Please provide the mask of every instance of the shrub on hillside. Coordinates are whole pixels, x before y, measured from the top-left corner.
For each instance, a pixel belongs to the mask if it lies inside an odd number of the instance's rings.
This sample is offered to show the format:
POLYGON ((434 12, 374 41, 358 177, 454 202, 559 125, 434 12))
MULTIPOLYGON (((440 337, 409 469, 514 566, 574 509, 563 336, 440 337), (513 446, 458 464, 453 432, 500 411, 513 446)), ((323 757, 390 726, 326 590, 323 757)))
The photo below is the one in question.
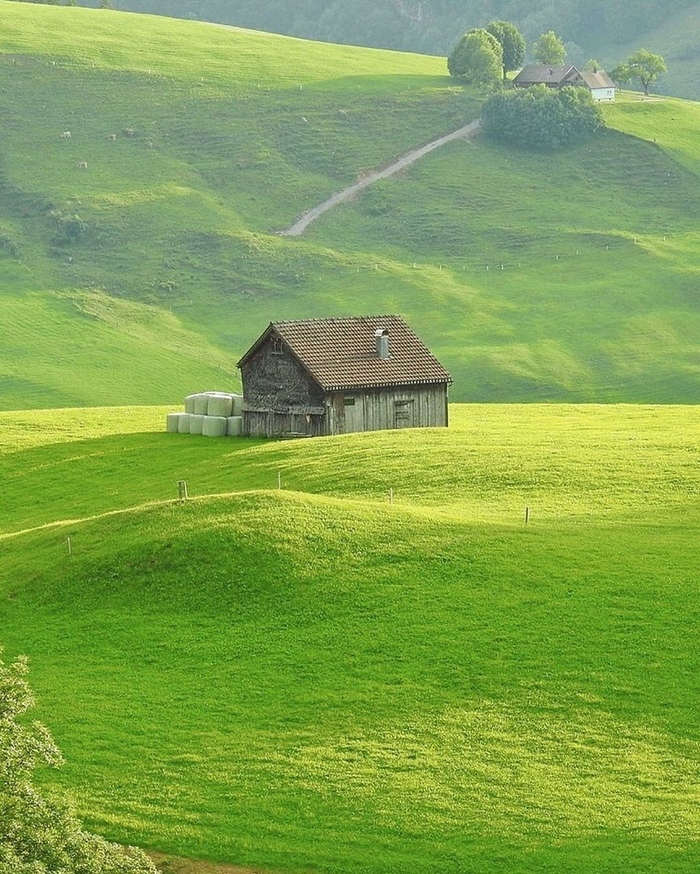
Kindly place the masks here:
POLYGON ((56 232, 55 237, 55 242, 59 245, 70 245, 78 242, 86 236, 88 231, 88 224, 77 214, 66 214, 59 210, 55 210, 50 213, 50 217, 53 223, 56 232))
POLYGON ((493 139, 528 148, 543 150, 559 149, 588 137, 604 125, 602 110, 592 99, 588 90, 581 87, 568 87, 558 90, 551 89, 543 84, 525 89, 518 89, 496 94, 488 100, 483 109, 482 120, 484 132, 493 139))

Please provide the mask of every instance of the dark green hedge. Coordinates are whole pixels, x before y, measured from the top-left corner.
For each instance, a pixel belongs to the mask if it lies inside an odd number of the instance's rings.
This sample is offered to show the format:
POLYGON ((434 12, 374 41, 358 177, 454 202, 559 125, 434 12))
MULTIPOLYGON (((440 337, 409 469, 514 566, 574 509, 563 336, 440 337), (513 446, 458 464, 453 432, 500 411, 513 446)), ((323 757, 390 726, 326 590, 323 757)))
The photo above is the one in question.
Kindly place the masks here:
POLYGON ((544 85, 538 85, 529 88, 513 89, 496 94, 487 101, 482 112, 482 121, 485 134, 493 139, 526 148, 544 150, 555 150, 580 141, 590 136, 604 125, 602 110, 592 99, 588 90, 583 87, 567 87, 560 89, 551 89, 544 85))

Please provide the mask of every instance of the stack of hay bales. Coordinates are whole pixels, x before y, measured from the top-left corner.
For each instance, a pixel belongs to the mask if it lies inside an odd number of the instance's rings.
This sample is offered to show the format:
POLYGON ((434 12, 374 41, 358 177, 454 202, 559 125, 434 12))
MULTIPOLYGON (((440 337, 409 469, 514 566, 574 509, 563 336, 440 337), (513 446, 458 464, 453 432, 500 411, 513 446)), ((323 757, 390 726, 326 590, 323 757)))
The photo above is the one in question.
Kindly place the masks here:
POLYGON ((168 413, 166 423, 166 430, 171 433, 184 433, 216 437, 241 435, 243 420, 243 395, 212 391, 189 395, 185 399, 185 412, 168 413))

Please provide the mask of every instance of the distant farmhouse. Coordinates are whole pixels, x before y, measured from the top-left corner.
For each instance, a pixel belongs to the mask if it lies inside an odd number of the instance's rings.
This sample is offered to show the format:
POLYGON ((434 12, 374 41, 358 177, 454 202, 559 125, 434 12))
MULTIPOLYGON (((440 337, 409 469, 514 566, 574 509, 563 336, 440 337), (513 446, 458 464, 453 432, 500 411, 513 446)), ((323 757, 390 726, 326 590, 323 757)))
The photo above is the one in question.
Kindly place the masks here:
POLYGON ((453 382, 450 375, 399 316, 383 316, 311 319, 271 323, 237 364, 241 371, 244 398, 243 433, 252 436, 306 435, 315 436, 399 428, 448 426, 448 386, 453 382))
POLYGON ((513 80, 514 87, 530 87, 537 84, 543 84, 552 88, 560 88, 571 85, 588 87, 594 101, 613 101, 615 97, 615 87, 613 82, 605 71, 601 70, 593 71, 580 71, 574 66, 529 65, 523 68, 513 80))

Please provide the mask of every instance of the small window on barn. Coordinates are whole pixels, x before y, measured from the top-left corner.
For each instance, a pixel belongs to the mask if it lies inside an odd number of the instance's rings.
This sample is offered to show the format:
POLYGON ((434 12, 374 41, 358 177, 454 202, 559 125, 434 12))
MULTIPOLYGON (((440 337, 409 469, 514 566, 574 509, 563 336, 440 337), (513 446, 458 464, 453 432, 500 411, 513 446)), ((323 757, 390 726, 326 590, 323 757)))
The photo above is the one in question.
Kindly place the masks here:
POLYGON ((273 354, 281 355, 284 352, 282 340, 278 337, 273 337, 271 341, 271 350, 273 354))
POLYGON ((348 395, 344 396, 344 406, 354 406, 355 404, 355 397, 353 396, 346 396, 348 395))

